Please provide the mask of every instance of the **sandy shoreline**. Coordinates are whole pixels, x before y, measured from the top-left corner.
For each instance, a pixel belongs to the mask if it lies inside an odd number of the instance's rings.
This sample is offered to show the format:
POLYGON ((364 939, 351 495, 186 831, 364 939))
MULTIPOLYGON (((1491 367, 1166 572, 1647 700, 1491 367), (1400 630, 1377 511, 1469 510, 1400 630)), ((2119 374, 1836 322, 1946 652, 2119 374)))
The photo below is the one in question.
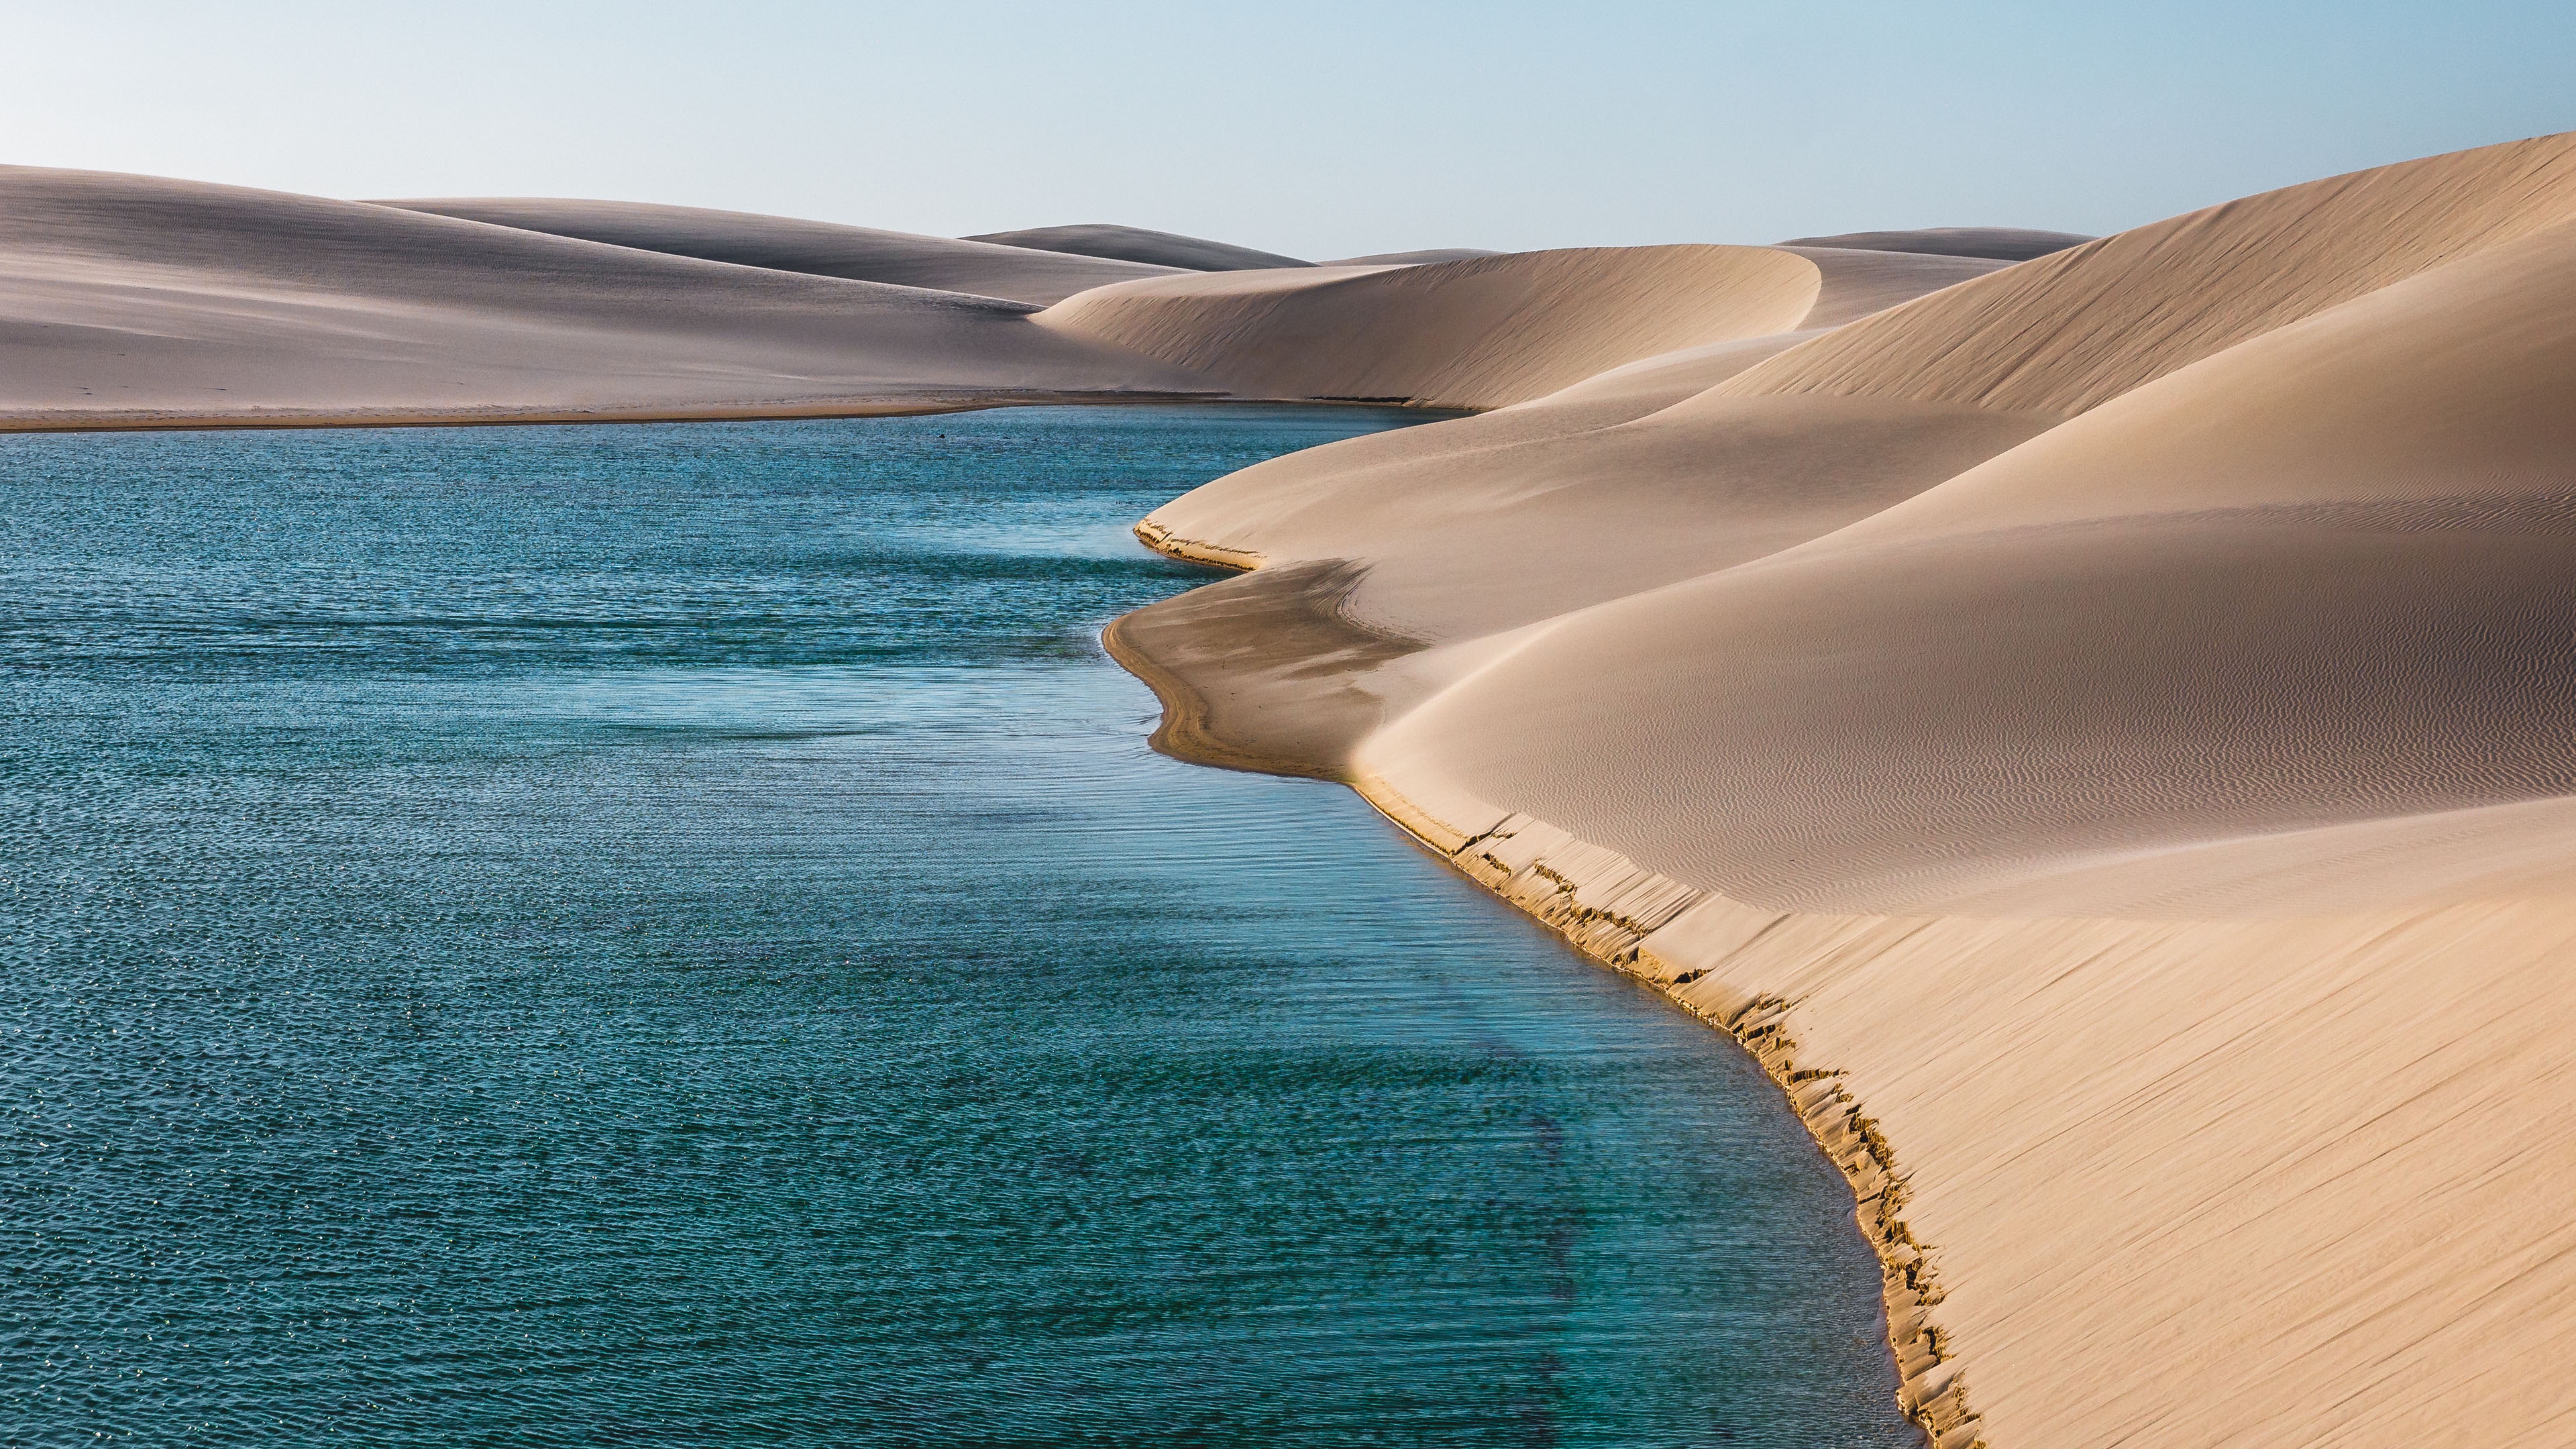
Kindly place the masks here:
POLYGON ((1643 977, 1753 1049, 1847 1178, 1889 1275, 1889 1328, 1909 1408, 1940 1445, 2557 1444, 2576 1414, 2561 1350, 2576 1332, 2576 1233, 2553 1208, 2576 1178, 2576 893, 2576 527, 2576 137, 2558 135, 2378 168, 2237 201, 1893 298, 1771 297, 1743 335, 1641 360, 1465 419, 1308 451, 1244 470, 1153 511, 1138 535, 1171 556, 1253 570, 1120 621, 1111 642, 1172 704, 1164 747, 1216 762, 1346 780, 1434 852, 1608 964, 1643 977))
MULTIPOLYGON (((1758 1063, 1827 1160, 1842 1174, 1853 1195, 1854 1221, 1881 1264, 1883 1324, 1900 1381, 1899 1407, 1936 1449, 1978 1444, 1981 1421, 1969 1406, 1966 1380, 1947 1350, 1944 1331, 1932 1312, 1945 1295, 1903 1215, 1908 1189, 1891 1142, 1842 1083, 1843 1072, 1800 1055, 1800 1043, 1789 1031, 1793 1002, 1773 994, 1752 994, 1734 986, 1714 966, 1664 958, 1646 942, 1686 911, 1711 901, 1705 893, 1616 859, 1586 878, 1567 874, 1547 854, 1510 852, 1513 838, 1545 826, 1524 819, 1470 838, 1427 814, 1379 778, 1364 776, 1346 783, 1423 849, 1542 924, 1589 958, 1655 988, 1682 1009, 1733 1039, 1758 1063)), ((1600 855, 1567 838, 1578 854, 1600 855)))
MULTIPOLYGON (((1130 614, 1104 628, 1100 643, 1113 660, 1153 690, 1163 710, 1150 744, 1179 759, 1213 767, 1326 779, 1348 786, 1425 852, 1539 922, 1588 958, 1657 989, 1677 1006, 1736 1041, 1762 1068, 1824 1156, 1853 1191, 1853 1220, 1881 1263, 1883 1323, 1902 1386, 1899 1407, 1937 1449, 1977 1443, 1978 1420, 1968 1405, 1966 1380, 1945 1349, 1943 1331, 1932 1312, 1944 1295, 1902 1212, 1907 1190, 1892 1144, 1839 1081, 1843 1073, 1799 1056, 1799 1043, 1787 1030, 1792 1002, 1732 987, 1709 966, 1668 959, 1646 948, 1648 939, 1688 909, 1711 900, 1707 893, 1576 847, 1594 871, 1571 877, 1549 856, 1507 857, 1501 839, 1523 831, 1488 830, 1472 837, 1428 814, 1381 778, 1334 767, 1310 752, 1250 745, 1214 723, 1208 683, 1133 638, 1140 615, 1130 614)), ((1139 528, 1143 541, 1176 560, 1246 570, 1247 564, 1139 528)), ((1204 620, 1183 620, 1182 628, 1206 632, 1204 620)))

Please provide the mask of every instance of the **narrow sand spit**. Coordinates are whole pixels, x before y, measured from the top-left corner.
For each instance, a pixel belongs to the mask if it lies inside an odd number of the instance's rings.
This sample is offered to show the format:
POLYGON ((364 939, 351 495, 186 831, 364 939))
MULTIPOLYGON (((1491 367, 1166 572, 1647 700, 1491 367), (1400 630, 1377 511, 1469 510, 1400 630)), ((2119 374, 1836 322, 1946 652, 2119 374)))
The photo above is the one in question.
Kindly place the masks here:
MULTIPOLYGON (((1138 532, 1169 553, 1257 570, 1120 620, 1109 642, 1167 697, 1167 749, 1348 781, 1434 850, 1604 959, 1655 982, 1754 1049, 1849 1177, 1881 1256, 1907 1404, 1940 1446, 2557 1444, 2576 1442, 2576 1230, 2560 1205, 2576 1173, 2576 349, 2576 135, 2415 161, 2262 195, 2088 243, 1945 233, 1811 239, 1766 255, 1817 263, 1807 295, 1774 263, 1713 259, 1637 322, 1690 312, 1705 340, 1582 377, 1582 328, 1526 323, 1421 391, 1491 412, 1264 463, 1157 509, 1138 532), (1837 304, 1833 251, 1878 264, 1989 268, 1837 304)), ((1127 282, 1059 303, 1047 325, 1134 298, 1204 297, 1226 320, 1185 341, 1158 315, 1079 329, 1224 377, 1321 377, 1324 361, 1226 349, 1262 327, 1381 377, 1403 353, 1331 311, 1335 292, 1443 270, 1433 266, 1218 291, 1190 278, 1127 282)))

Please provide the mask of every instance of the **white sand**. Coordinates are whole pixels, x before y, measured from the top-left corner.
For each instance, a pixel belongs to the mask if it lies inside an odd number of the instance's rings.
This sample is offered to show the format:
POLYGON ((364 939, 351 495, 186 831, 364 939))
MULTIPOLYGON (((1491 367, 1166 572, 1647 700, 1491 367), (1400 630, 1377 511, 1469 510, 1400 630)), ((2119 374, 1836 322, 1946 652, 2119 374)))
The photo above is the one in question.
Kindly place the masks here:
POLYGON ((1277 459, 1157 509, 1143 532, 1173 550, 1264 567, 1238 583, 1231 654, 1184 658, 1144 613, 1119 627, 1123 652, 1161 651, 1216 741, 1347 777, 1436 848, 1600 955, 1661 981, 1759 1051, 1852 1177, 1889 1263, 1892 1330, 1922 1419, 1949 1445, 2555 1445, 2576 1441, 2576 1232, 2560 1205, 2576 1169, 2576 331, 2576 137, 2555 137, 2332 178, 2052 253, 1841 325, 1794 306, 1747 266, 1737 332, 1471 419, 1277 459), (1340 637, 1309 624, 1258 653, 1264 575, 1326 582, 1340 637))

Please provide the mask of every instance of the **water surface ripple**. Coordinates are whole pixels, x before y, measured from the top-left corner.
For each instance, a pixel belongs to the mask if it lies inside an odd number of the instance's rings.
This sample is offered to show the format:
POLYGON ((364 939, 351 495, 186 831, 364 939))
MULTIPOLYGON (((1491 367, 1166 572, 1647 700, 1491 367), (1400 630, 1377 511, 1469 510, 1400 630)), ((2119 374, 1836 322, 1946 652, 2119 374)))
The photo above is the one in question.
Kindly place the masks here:
POLYGON ((7 731, 0 739, 0 1295, 0 1429, 9 1444, 1902 1445, 1866 1254, 1838 1180, 1732 1045, 1572 954, 1411 849, 1344 790, 1180 767, 1143 749, 1153 701, 1096 651, 1102 622, 1198 578, 1133 546, 1124 524, 1181 489, 1263 457, 1401 421, 1362 409, 1028 410, 856 423, 0 437, 7 731))

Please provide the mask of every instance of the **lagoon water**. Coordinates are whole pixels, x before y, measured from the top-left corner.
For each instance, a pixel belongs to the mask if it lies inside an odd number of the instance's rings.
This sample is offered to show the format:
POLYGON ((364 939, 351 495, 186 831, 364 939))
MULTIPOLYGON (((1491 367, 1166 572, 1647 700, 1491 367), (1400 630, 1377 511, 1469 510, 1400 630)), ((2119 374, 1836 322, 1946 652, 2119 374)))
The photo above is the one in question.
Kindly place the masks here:
POLYGON ((1201 577, 1137 549, 1124 526, 1177 491, 1265 456, 1407 421, 1375 410, 1206 407, 1020 411, 845 423, 0 437, 7 713, 0 764, 0 1442, 12 1444, 1903 1445, 1869 1258, 1840 1183, 1733 1045, 1457 881, 1338 787, 1196 770, 1145 750, 1154 702, 1095 647, 1103 622, 1201 577))

